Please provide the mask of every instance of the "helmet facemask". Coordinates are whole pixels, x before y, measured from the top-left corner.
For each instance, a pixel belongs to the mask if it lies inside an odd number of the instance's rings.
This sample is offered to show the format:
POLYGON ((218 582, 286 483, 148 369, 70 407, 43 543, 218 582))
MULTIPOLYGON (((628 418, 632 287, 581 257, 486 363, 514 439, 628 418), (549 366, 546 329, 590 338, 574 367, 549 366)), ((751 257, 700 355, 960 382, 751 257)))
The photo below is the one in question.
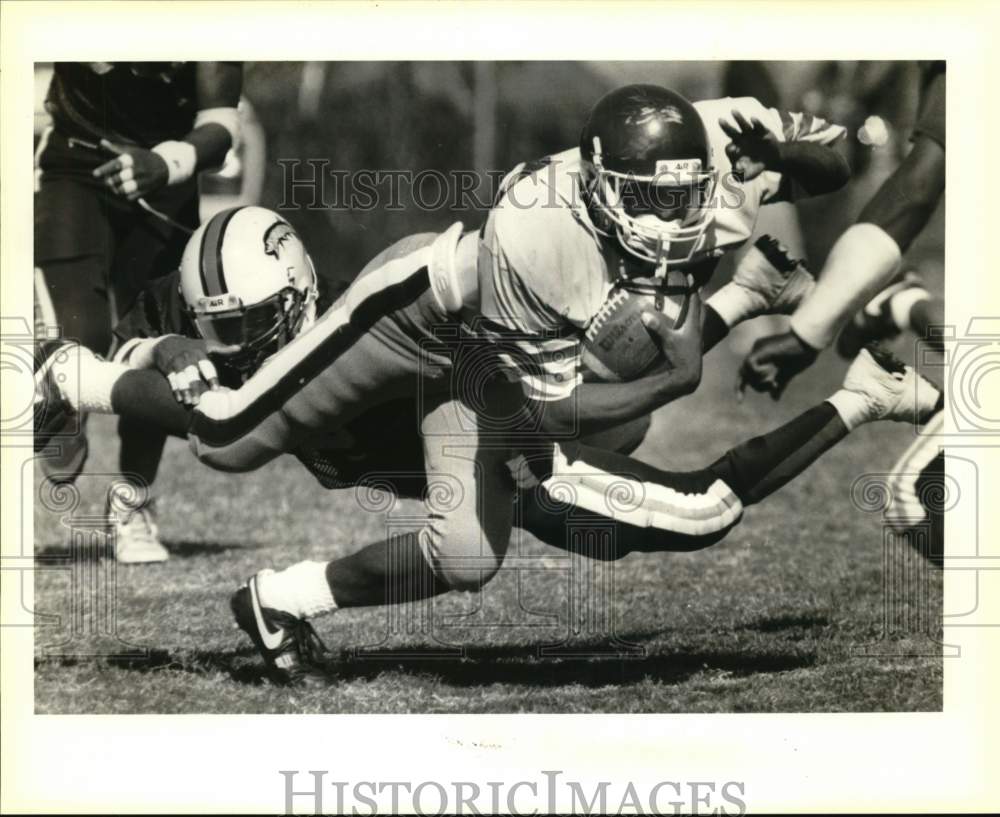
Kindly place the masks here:
POLYGON ((705 235, 714 220, 711 204, 716 182, 715 171, 703 169, 701 159, 657 161, 654 175, 639 175, 608 170, 604 165, 599 138, 594 137, 592 160, 595 172, 590 184, 591 200, 626 252, 643 262, 654 265, 657 275, 664 275, 667 264, 682 265, 692 260, 702 247, 705 235))
POLYGON ((208 342, 210 352, 229 367, 248 377, 267 359, 314 322, 318 292, 315 268, 304 245, 291 225, 276 212, 255 206, 243 206, 221 211, 200 226, 188 241, 181 262, 179 290, 196 333, 208 342))
POLYGON ((260 302, 247 306, 235 295, 227 295, 219 305, 219 298, 207 299, 191 308, 190 315, 199 335, 209 343, 211 351, 224 359, 226 363, 248 377, 266 360, 311 325, 315 317, 316 288, 310 285, 305 291, 289 286, 260 302))

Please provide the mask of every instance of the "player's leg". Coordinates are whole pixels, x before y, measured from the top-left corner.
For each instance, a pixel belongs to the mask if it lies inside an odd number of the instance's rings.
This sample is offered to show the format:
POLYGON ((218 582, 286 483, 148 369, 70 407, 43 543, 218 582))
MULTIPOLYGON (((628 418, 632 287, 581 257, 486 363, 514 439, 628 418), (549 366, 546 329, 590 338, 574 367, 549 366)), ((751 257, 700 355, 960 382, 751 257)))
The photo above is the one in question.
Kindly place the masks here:
POLYGON ((937 207, 945 188, 945 75, 942 70, 931 79, 926 89, 911 151, 863 209, 856 223, 838 239, 831 250, 813 295, 793 317, 791 327, 798 338, 814 349, 824 348, 831 343, 842 324, 887 285, 898 268, 901 256, 924 227, 937 207))
POLYGON ((327 562, 304 561, 277 573, 262 570, 234 595, 231 602, 237 622, 252 637, 276 681, 293 684, 306 679, 315 656, 309 654, 311 630, 305 621, 340 608, 406 603, 429 598, 451 590, 476 590, 498 571, 507 549, 512 525, 514 485, 505 464, 510 454, 509 446, 489 447, 477 432, 477 412, 462 400, 440 400, 426 415, 420 428, 424 438, 428 488, 425 497, 426 522, 416 531, 389 535, 347 556, 327 562))
MULTIPOLYGON (((45 331, 38 338, 60 336, 77 340, 100 354, 107 353, 111 338, 111 322, 107 283, 107 273, 113 241, 106 212, 101 209, 98 192, 72 176, 50 169, 39 174, 34 203, 35 311, 45 323, 45 331)), ((50 455, 40 460, 47 477, 71 482, 84 466, 87 457, 86 416, 69 418, 72 425, 57 429, 50 455)), ((62 148, 59 137, 53 135, 40 153, 39 162, 49 164, 62 148)), ((52 344, 44 343, 39 345, 39 359, 46 355, 52 344)))
POLYGON ((931 73, 923 90, 920 110, 914 131, 912 149, 863 210, 858 219, 858 223, 870 223, 882 229, 904 253, 929 220, 945 189, 946 101, 946 75, 942 67, 930 68, 931 73))
MULTIPOLYGON (((153 198, 152 204, 159 213, 187 229, 182 229, 136 206, 121 212, 113 220, 116 250, 111 264, 110 283, 114 295, 115 319, 129 309, 133 301, 151 280, 170 273, 177 268, 189 234, 197 225, 198 192, 194 179, 184 184, 166 188, 153 198)), ((120 442, 119 465, 122 482, 132 486, 132 490, 108 498, 107 507, 112 523, 116 559, 126 563, 166 561, 170 554, 159 540, 155 499, 152 488, 165 445, 166 434, 155 427, 126 417, 121 418, 118 428, 120 442)))
POLYGON ((900 252, 905 252, 930 219, 944 190, 945 182, 945 148, 933 139, 925 136, 918 136, 911 151, 863 209, 857 223, 875 225, 894 241, 900 252))
POLYGON ((866 351, 860 355, 845 377, 844 387, 825 401, 777 429, 735 447, 707 468, 691 472, 666 472, 621 455, 576 444, 560 444, 553 461, 540 474, 541 484, 522 498, 519 509, 524 526, 545 542, 563 548, 570 546, 565 534, 567 513, 578 524, 590 516, 597 525, 615 524, 614 549, 591 554, 599 558, 619 558, 632 551, 685 551, 703 548, 718 541, 739 521, 744 507, 761 501, 801 473, 859 424, 881 419, 925 421, 934 410, 940 395, 934 387, 888 358, 874 358, 866 351))
POLYGON ((63 338, 72 338, 98 354, 107 354, 111 343, 111 295, 108 276, 114 250, 114 236, 107 207, 99 190, 72 177, 43 171, 35 196, 34 257, 54 318, 63 338))
POLYGON ((940 565, 944 555, 943 514, 939 507, 942 498, 947 492, 944 483, 944 457, 939 437, 943 424, 944 412, 939 412, 926 426, 891 468, 889 486, 889 504, 885 512, 885 520, 912 546, 919 545, 927 550, 921 553, 933 563, 940 565), (930 521, 929 542, 915 534, 914 529, 930 521))
POLYGON ((123 491, 120 483, 113 498, 109 492, 106 503, 112 531, 115 558, 120 562, 133 564, 167 561, 169 552, 160 540, 155 497, 152 490, 168 434, 154 426, 124 417, 119 420, 118 429, 120 443, 119 458, 119 470, 121 482, 129 486, 129 490, 123 491))
POLYGON ((902 278, 885 289, 865 305, 844 328, 837 340, 837 352, 847 359, 853 358, 862 347, 870 343, 892 338, 905 331, 910 331, 926 341, 929 346, 940 352, 944 350, 941 331, 944 324, 944 300, 934 296, 925 288, 921 279, 915 273, 907 272, 902 278))

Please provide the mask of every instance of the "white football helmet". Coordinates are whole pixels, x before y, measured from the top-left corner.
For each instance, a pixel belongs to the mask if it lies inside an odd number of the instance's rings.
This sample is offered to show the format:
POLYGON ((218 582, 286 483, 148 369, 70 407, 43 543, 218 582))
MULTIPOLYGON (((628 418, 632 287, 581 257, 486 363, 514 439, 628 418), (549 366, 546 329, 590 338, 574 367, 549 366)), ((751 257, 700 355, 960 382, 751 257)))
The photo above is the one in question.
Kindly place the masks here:
POLYGON ((314 322, 318 291, 315 270, 303 243, 291 225, 276 212, 258 206, 243 206, 222 211, 200 226, 188 241, 181 261, 180 292, 196 330, 230 364, 244 372, 253 371, 267 358, 314 322))

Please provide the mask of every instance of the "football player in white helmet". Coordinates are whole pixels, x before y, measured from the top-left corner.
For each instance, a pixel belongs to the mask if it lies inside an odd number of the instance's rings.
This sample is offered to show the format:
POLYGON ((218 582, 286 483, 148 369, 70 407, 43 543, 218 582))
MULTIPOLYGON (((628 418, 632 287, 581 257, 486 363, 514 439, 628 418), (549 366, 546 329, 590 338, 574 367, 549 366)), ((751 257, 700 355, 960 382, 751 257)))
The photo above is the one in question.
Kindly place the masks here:
POLYGON ((244 373, 254 372, 261 363, 315 321, 318 290, 314 267, 303 243, 291 225, 274 211, 255 206, 245 206, 221 212, 200 227, 186 246, 180 268, 180 292, 196 332, 229 365, 244 373))
POLYGON ((113 359, 136 368, 153 366, 167 376, 179 401, 194 405, 205 390, 219 384, 237 387, 278 350, 316 321, 318 285, 313 262, 295 229, 277 212, 257 206, 244 206, 222 211, 200 226, 188 241, 178 272, 148 288, 114 329, 121 346, 113 359))
MULTIPOLYGON (((114 328, 117 350, 112 361, 88 360, 86 376, 78 378, 79 387, 94 394, 107 387, 122 363, 133 368, 156 368, 166 377, 178 402, 195 406, 204 390, 220 386, 237 387, 265 360, 315 321, 318 293, 315 269, 302 241, 287 221, 275 212, 261 207, 241 207, 222 212, 200 226, 187 242, 179 269, 150 283, 114 328)), ((109 498, 108 513, 115 526, 114 544, 116 560, 127 563, 165 561, 170 555, 158 540, 155 520, 148 510, 148 492, 131 490, 109 498)), ((84 464, 81 460, 75 470, 63 469, 60 480, 74 480, 84 464)), ((47 427, 57 428, 58 412, 47 417, 47 427)))

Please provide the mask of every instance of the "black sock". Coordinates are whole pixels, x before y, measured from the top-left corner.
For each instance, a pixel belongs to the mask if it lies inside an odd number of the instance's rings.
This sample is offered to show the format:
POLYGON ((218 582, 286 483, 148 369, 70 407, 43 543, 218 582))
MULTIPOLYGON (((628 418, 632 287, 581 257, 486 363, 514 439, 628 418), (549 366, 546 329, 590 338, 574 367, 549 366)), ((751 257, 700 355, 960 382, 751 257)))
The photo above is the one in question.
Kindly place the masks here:
POLYGON ((824 402, 774 430, 740 444, 729 451, 708 469, 729 486, 745 505, 757 503, 777 490, 803 471, 826 451, 848 434, 848 429, 834 407, 830 403, 824 402))
POLYGON ((166 434, 147 424, 142 424, 125 417, 119 419, 118 432, 121 442, 119 458, 119 467, 124 474, 136 474, 146 485, 151 485, 155 479, 162 456, 167 436, 166 434))

